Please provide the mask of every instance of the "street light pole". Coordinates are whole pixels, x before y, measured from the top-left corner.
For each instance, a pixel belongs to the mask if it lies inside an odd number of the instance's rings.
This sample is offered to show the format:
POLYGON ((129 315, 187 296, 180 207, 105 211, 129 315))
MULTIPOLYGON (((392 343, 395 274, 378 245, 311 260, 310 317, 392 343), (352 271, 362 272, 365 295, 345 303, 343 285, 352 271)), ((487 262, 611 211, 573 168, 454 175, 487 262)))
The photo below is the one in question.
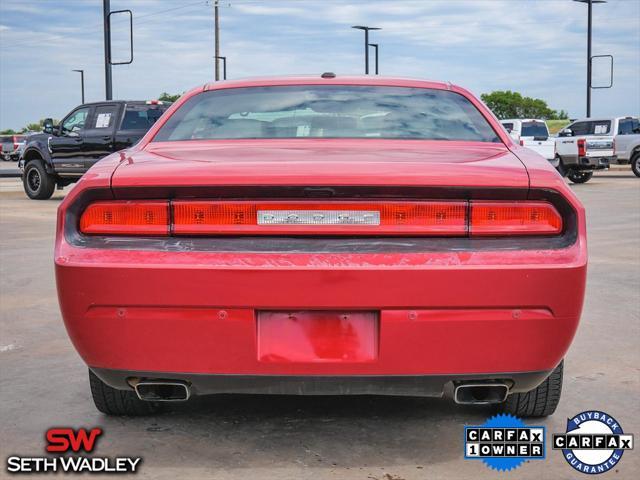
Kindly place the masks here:
POLYGON ((106 100, 112 100, 112 81, 111 58, 111 39, 109 13, 111 12, 110 7, 110 0, 103 0, 103 13, 104 35, 104 52, 105 60, 104 58, 105 68, 105 94, 106 100))
POLYGON ((374 27, 363 26, 357 25, 359 26, 352 26, 352 28, 357 29, 363 30, 365 34, 365 41, 364 45, 365 49, 365 74, 369 74, 369 30, 379 30, 382 28, 374 27))
POLYGON ((219 81, 219 75, 220 71, 219 66, 220 41, 219 36, 220 36, 219 21, 219 4, 218 0, 215 0, 214 7, 214 19, 215 41, 214 47, 215 69, 215 81, 219 81))
POLYGON ((227 78, 227 57, 225 56, 215 56, 216 61, 218 60, 222 60, 223 62, 223 80, 226 80, 227 78))
POLYGON ((78 73, 79 71, 81 78, 81 94, 82 104, 86 103, 85 102, 84 80, 84 70, 82 69, 71 70, 78 73))
POLYGON ((379 45, 376 43, 370 43, 369 46, 374 48, 375 50, 375 75, 378 75, 379 73, 379 56, 378 58, 379 45))
POLYGON ((586 3, 588 6, 587 38, 587 81, 586 110, 586 117, 590 119, 591 113, 591 100, 592 78, 592 7, 594 3, 606 3, 606 0, 573 0, 580 3, 586 3))
POLYGON ((592 74, 592 63, 591 59, 592 45, 592 7, 593 5, 592 0, 588 0, 588 24, 587 31, 588 29, 587 40, 587 96, 586 115, 589 119, 591 115, 591 96, 592 74))

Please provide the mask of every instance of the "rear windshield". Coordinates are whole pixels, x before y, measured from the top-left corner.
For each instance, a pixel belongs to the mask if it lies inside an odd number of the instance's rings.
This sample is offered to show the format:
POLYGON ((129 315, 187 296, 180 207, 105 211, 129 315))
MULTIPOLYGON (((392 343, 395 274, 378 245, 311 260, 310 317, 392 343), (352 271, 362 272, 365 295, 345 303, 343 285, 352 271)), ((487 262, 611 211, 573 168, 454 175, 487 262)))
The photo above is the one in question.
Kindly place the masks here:
POLYGON ((521 137, 543 137, 548 138, 549 134, 545 123, 541 122, 523 122, 522 125, 521 137))
POLYGON ((148 130, 160 117, 168 107, 168 105, 141 105, 129 104, 126 109, 122 124, 121 129, 126 130, 148 130))
POLYGON ((257 139, 318 137, 323 138, 387 138, 499 142, 497 135, 484 117, 465 97, 450 91, 418 88, 353 86, 275 86, 212 90, 192 97, 173 114, 155 136, 154 141, 168 141, 202 139, 257 139))
POLYGON ((0 142, 3 143, 13 143, 13 136, 1 136, 0 138, 0 142))

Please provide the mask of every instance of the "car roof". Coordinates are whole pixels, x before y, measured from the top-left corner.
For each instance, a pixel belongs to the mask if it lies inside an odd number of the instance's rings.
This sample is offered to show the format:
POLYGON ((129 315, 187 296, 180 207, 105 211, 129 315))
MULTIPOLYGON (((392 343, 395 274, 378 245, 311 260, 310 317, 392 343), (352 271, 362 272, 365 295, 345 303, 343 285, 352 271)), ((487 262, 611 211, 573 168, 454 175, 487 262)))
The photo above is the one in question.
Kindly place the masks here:
POLYGON ((516 119, 503 119, 499 121, 502 122, 513 122, 517 121, 524 122, 541 122, 545 123, 547 122, 543 119, 527 118, 520 118, 516 119))
POLYGON ((429 88, 445 90, 457 90, 462 88, 447 82, 415 79, 415 78, 392 77, 367 75, 355 76, 323 76, 319 74, 317 75, 300 75, 269 77, 254 77, 206 83, 202 88, 204 91, 229 88, 268 86, 313 85, 351 85, 374 86, 393 86, 408 87, 429 88))
POLYGON ((152 100, 103 100, 105 101, 87 102, 78 106, 89 106, 111 104, 142 104, 140 105, 147 104, 151 106, 163 105, 168 106, 173 102, 161 101, 158 103, 146 103, 152 100))

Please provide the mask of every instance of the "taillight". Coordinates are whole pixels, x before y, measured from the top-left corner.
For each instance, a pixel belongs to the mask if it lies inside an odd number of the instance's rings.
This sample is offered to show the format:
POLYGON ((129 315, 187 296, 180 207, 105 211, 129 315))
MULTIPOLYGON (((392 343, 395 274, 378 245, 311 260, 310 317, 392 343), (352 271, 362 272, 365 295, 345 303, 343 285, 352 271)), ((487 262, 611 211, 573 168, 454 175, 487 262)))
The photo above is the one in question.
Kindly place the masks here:
POLYGON ((584 139, 578 139, 577 142, 578 152, 578 156, 582 157, 587 155, 586 154, 586 140, 584 139))
POLYGON ((173 235, 177 236, 218 235, 359 235, 440 236, 460 237, 469 236, 550 235, 562 233, 562 218, 555 208, 548 202, 508 201, 346 201, 331 202, 323 201, 218 201, 200 200, 150 201, 139 200, 135 201, 107 201, 90 204, 82 214, 80 220, 80 232, 90 235, 173 235))
POLYGON ((441 235, 466 236, 466 202, 338 202, 334 203, 310 201, 302 202, 200 201, 174 201, 173 206, 173 232, 178 235, 237 234, 269 235, 278 234, 313 234, 336 235, 348 234, 395 235, 441 235))
POLYGON ((165 236, 169 234, 169 202, 165 201, 115 201, 111 202, 97 202, 89 205, 80 218, 80 231, 85 234, 122 235, 161 235, 165 236))
POLYGON ((551 204, 544 202, 508 202, 472 201, 470 217, 470 236, 532 235, 552 235, 562 233, 562 218, 555 208, 551 204))
POLYGON ((520 146, 524 146, 524 140, 521 139, 519 142, 520 146))

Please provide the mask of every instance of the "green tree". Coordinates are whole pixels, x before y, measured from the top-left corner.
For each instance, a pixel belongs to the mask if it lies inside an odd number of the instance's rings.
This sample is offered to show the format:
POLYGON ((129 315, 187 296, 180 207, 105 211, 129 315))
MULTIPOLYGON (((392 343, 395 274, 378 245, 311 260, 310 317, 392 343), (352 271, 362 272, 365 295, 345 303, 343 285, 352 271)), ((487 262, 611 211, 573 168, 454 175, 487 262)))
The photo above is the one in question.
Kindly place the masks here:
POLYGON ((0 131, 0 135, 13 135, 17 133, 12 129, 7 129, 0 131))
POLYGON ((499 119, 512 118, 529 118, 552 119, 568 118, 567 112, 563 110, 558 112, 550 108, 544 100, 528 97, 524 97, 519 92, 505 91, 495 91, 488 94, 482 94, 481 98, 499 119))
POLYGON ((158 100, 163 101, 170 102, 174 102, 178 100, 181 96, 181 94, 175 94, 173 95, 166 92, 163 92, 158 98, 158 100))
POLYGON ((41 121, 37 123, 32 123, 28 124, 23 128, 23 132, 27 131, 38 132, 42 131, 43 120, 39 120, 41 121))

